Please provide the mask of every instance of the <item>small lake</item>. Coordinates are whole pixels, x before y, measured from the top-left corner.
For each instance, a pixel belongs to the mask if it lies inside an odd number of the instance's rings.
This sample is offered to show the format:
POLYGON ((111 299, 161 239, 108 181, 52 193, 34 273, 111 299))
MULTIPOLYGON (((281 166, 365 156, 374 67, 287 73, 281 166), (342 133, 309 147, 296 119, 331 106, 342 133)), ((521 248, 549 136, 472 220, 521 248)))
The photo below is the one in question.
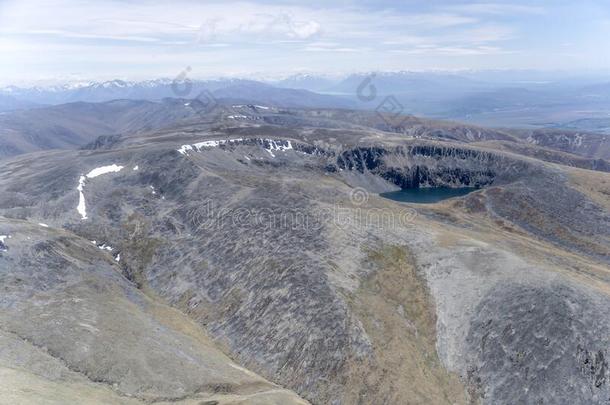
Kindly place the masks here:
POLYGON ((382 197, 401 202, 420 203, 424 204, 429 203, 435 203, 446 199, 463 196, 479 189, 471 187, 454 188, 444 187, 437 187, 435 188, 422 188, 406 189, 383 193, 380 194, 382 197))

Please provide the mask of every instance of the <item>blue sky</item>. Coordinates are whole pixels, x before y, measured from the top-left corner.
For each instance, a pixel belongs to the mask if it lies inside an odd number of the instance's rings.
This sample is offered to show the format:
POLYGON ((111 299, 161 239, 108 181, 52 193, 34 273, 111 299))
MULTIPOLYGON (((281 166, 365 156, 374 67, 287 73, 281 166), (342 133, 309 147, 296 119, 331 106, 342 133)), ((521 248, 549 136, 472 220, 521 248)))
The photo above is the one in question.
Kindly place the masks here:
POLYGON ((267 77, 303 72, 339 74, 375 70, 537 69, 542 70, 610 70, 610 3, 604 0, 566 1, 498 1, 494 2, 428 1, 265 1, 134 1, 0 0, 0 84, 42 80, 74 80, 122 78, 136 80, 165 76, 173 77, 190 65, 194 77, 238 76, 267 77))

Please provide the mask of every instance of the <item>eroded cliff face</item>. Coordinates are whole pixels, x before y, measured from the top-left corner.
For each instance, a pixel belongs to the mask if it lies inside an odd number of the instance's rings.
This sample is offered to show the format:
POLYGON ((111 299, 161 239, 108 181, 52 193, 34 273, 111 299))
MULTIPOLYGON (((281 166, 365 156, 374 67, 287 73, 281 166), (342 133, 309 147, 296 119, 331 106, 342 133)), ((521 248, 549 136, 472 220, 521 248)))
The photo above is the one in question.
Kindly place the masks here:
POLYGON ((378 176, 403 189, 426 187, 474 187, 479 188, 492 184, 496 181, 508 182, 526 174, 529 168, 528 164, 523 161, 508 158, 504 156, 476 149, 423 144, 417 145, 390 147, 361 147, 341 152, 337 158, 337 167, 342 170, 353 170, 363 173, 367 172, 378 176))
MULTIPOLYGON (((293 150, 302 154, 316 156, 322 158, 316 161, 318 168, 330 173, 346 171, 377 176, 393 185, 404 189, 426 187, 470 187, 479 188, 496 183, 505 184, 527 176, 538 169, 531 164, 521 159, 512 158, 507 155, 464 146, 463 147, 421 142, 406 146, 376 145, 353 147, 323 143, 313 145, 289 139, 238 138, 225 141, 213 145, 229 152, 239 146, 261 147, 274 157, 274 151, 293 150)), ((212 145, 198 147, 196 143, 192 147, 197 151, 212 145)))

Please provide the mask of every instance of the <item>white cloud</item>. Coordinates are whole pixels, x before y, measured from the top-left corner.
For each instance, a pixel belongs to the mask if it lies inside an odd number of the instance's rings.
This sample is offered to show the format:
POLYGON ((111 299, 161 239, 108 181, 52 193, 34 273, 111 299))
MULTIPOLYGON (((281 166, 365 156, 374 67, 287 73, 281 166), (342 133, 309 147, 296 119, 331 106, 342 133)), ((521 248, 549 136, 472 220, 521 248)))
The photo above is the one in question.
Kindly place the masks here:
POLYGON ((293 22, 292 27, 291 25, 292 34, 298 38, 303 39, 308 39, 314 36, 319 33, 321 28, 319 23, 315 21, 308 21, 306 22, 293 22))
POLYGON ((320 23, 314 20, 300 20, 289 13, 282 12, 278 14, 256 14, 248 16, 247 20, 241 23, 236 30, 226 29, 224 34, 249 34, 285 37, 292 39, 307 39, 313 37, 320 32, 321 28, 320 23))
POLYGON ((107 6, 103 2, 80 3, 75 4, 62 0, 51 3, 41 3, 26 0, 18 3, 13 1, 6 15, 13 17, 4 19, 0 16, 0 33, 15 35, 24 35, 40 33, 76 39, 106 39, 132 41, 156 41, 175 42, 187 40, 192 43, 235 41, 250 42, 264 39, 309 39, 321 32, 321 24, 313 18, 301 18, 302 10, 298 8, 293 8, 287 11, 280 7, 245 3, 230 4, 224 3, 212 3, 206 4, 186 2, 176 2, 171 6, 155 3, 125 3, 109 2, 107 6))

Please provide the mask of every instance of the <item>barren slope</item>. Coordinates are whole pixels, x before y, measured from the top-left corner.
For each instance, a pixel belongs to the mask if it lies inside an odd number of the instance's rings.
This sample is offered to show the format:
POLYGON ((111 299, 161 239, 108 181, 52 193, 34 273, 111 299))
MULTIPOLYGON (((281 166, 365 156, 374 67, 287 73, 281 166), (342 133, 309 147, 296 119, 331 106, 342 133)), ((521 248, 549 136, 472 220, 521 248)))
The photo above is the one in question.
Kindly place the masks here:
MULTIPOLYGON (((52 274, 61 292, 69 286, 70 267, 65 262, 107 261, 91 276, 113 278, 125 295, 117 306, 133 309, 152 298, 169 304, 205 329, 212 341, 239 364, 317 404, 386 403, 514 403, 515 394, 524 403, 603 403, 610 396, 609 345, 609 221, 606 188, 597 186, 597 180, 609 181, 606 173, 575 169, 464 142, 431 140, 351 126, 343 131, 337 121, 315 127, 226 117, 222 120, 121 139, 108 148, 25 155, 0 164, 0 211, 5 217, 0 233, 57 232, 56 241, 43 249, 34 243, 29 252, 51 264, 39 267, 52 274), (462 198, 428 206, 397 203, 377 197, 376 192, 419 186, 477 186, 482 188, 462 198), (57 252, 56 243, 62 243, 57 263, 53 264, 44 252, 57 252), (98 176, 85 175, 103 167, 123 167, 98 176), (80 207, 81 193, 86 209, 86 220, 80 207), (39 221, 54 229, 39 229, 39 221), (60 238, 63 234, 78 250, 60 238)), ((120 365, 97 369, 109 357, 93 350, 79 351, 79 341, 90 332, 75 333, 72 344, 57 343, 57 349, 80 369, 86 365, 96 378, 117 383, 123 392, 148 398, 193 393, 216 366, 194 375, 174 365, 177 358, 163 355, 181 342, 175 327, 148 343, 158 348, 150 361, 166 365, 165 374, 152 375, 144 368, 122 375, 120 365)), ((12 330, 53 343, 53 327, 20 326, 10 308, 1 312, 12 330)), ((140 314, 146 321, 122 320, 143 337, 155 336, 154 322, 140 314)), ((23 241, 11 238, 2 257, 29 257, 18 250, 23 241)), ((212 381, 248 379, 223 373, 232 368, 221 362, 212 381)), ((71 322, 84 322, 87 306, 70 309, 71 322)), ((142 351, 118 358, 137 363, 151 346, 145 346, 142 351)), ((205 367, 196 360, 204 348, 189 352, 190 367, 205 367)), ((110 321, 91 336, 99 340, 115 325, 110 321)), ((132 333, 119 333, 116 341, 129 343, 132 333)), ((234 381, 230 385, 236 394, 244 394, 246 389, 234 381)), ((22 296, 13 305, 38 306, 22 296)), ((102 290, 83 295, 96 297, 102 290)))

